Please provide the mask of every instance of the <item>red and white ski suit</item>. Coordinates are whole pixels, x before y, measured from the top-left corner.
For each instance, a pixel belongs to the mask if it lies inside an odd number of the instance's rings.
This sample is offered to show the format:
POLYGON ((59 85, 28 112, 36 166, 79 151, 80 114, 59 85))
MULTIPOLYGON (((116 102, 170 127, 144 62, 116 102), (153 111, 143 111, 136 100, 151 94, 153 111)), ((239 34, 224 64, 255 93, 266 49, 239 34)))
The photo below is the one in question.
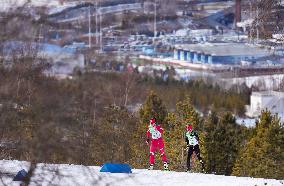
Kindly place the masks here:
POLYGON ((155 125, 156 126, 153 126, 154 130, 150 131, 150 129, 147 130, 147 139, 149 139, 150 139, 151 136, 150 150, 150 161, 149 161, 151 165, 153 165, 155 161, 155 152, 157 149, 158 148, 160 152, 161 157, 163 162, 167 162, 167 159, 165 153, 164 144, 162 136, 164 130, 159 125, 155 125))

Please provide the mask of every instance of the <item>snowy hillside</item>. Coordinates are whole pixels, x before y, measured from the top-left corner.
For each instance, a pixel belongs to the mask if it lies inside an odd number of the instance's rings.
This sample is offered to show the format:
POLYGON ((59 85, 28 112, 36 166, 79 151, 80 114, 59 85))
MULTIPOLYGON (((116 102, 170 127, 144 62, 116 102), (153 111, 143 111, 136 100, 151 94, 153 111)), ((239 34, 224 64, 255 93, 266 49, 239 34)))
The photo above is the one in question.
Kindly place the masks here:
MULTIPOLYGON (((40 7, 45 6, 49 8, 48 11, 49 14, 51 14, 59 12, 67 8, 75 6, 80 2, 71 2, 67 1, 64 3, 60 3, 60 1, 58 0, 30 0, 28 4, 29 6, 40 7)), ((15 8, 20 7, 24 5, 29 1, 26 0, 1 0, 0 12, 4 11, 8 11, 11 7, 12 9, 15 8)))
POLYGON ((14 6, 16 5, 21 6, 26 3, 29 2, 34 6, 56 6, 60 5, 60 1, 58 0, 30 0, 32 1, 24 0, 1 0, 1 5, 6 6, 14 6))
MULTIPOLYGON (((99 173, 100 167, 94 166, 86 167, 86 166, 62 164, 63 165, 51 165, 39 164, 36 170, 35 175, 32 179, 34 183, 30 185, 97 185, 102 186, 106 185, 115 186, 127 186, 138 185, 149 186, 153 185, 158 186, 184 186, 188 185, 199 186, 284 186, 284 180, 279 180, 255 178, 244 177, 224 176, 208 174, 191 173, 181 172, 166 172, 155 170, 151 171, 139 169, 134 169, 132 174, 126 174, 118 173, 114 174, 108 173, 99 173)), ((1 177, 0 181, 0 185, 20 185, 20 182, 12 181, 14 175, 22 169, 26 169, 30 165, 26 162, 2 160, 0 163, 0 173, 1 177)))

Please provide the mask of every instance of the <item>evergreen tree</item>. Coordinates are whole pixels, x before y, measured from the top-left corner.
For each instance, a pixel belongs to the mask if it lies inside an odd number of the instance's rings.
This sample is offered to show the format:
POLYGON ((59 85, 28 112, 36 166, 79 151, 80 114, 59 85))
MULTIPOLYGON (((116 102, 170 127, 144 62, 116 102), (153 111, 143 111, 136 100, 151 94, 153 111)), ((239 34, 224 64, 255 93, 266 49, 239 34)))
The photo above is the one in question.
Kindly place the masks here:
POLYGON ((133 155, 132 160, 132 164, 136 167, 145 168, 145 166, 148 166, 149 156, 149 146, 146 145, 146 134, 147 128, 149 124, 149 119, 153 117, 156 117, 158 123, 162 125, 165 129, 164 123, 167 115, 167 111, 162 101, 155 92, 151 91, 146 99, 145 103, 142 106, 139 111, 139 125, 133 139, 132 144, 133 155))
MULTIPOLYGON (((167 118, 169 125, 169 130, 166 131, 165 135, 167 143, 167 152, 168 156, 171 161, 171 169, 176 170, 184 170, 186 165, 187 151, 185 151, 185 147, 186 145, 184 137, 185 128, 188 123, 192 124, 196 128, 201 125, 200 124, 200 119, 198 114, 194 108, 192 104, 191 100, 189 96, 187 96, 186 99, 177 103, 177 108, 175 113, 169 113, 167 118)), ((199 170, 199 164, 196 158, 194 156, 192 159, 193 162, 192 165, 197 165, 192 167, 192 170, 195 171, 199 170)), ((199 136, 203 136, 201 135, 199 134, 199 136)), ((202 137, 199 138, 202 139, 202 137)))
POLYGON ((217 156, 215 150, 216 152, 216 143, 214 130, 215 132, 219 121, 219 119, 216 112, 214 111, 212 111, 205 122, 204 128, 205 134, 204 140, 205 152, 205 156, 206 168, 207 169, 206 171, 211 173, 216 171, 216 159, 215 157, 217 156))
POLYGON ((146 99, 146 100, 142 107, 139 111, 140 117, 140 121, 145 124, 146 122, 147 124, 149 123, 149 119, 153 117, 156 117, 157 121, 161 123, 162 123, 165 121, 167 114, 166 108, 163 103, 160 97, 153 91, 151 91, 146 99))
POLYGON ((184 123, 184 127, 189 123, 193 125, 193 127, 198 129, 202 127, 201 126, 199 115, 195 109, 192 103, 190 96, 187 96, 186 99, 177 103, 177 115, 182 119, 184 123))
POLYGON ((135 129, 135 125, 136 119, 123 107, 115 106, 111 105, 111 106, 105 108, 103 119, 100 124, 100 126, 96 129, 99 130, 97 138, 94 138, 93 145, 93 150, 92 154, 94 161, 101 164, 108 161, 115 162, 128 162, 131 157, 130 141, 133 137, 133 132, 135 129))
POLYGON ((231 113, 227 112, 222 115, 221 119, 218 120, 214 111, 209 117, 206 123, 205 128, 205 142, 207 165, 207 170, 210 172, 214 172, 220 174, 230 175, 232 171, 232 168, 235 162, 240 146, 243 142, 245 134, 243 131, 242 127, 236 124, 234 116, 231 113))
POLYGON ((261 177, 270 178, 283 179, 284 177, 284 143, 284 130, 283 126, 280 122, 279 117, 276 115, 272 116, 270 112, 266 110, 267 111, 262 111, 260 119, 256 124, 256 130, 255 134, 245 146, 242 150, 237 160, 233 170, 233 174, 239 176, 244 176, 261 177))
POLYGON ((171 169, 174 170, 182 170, 184 166, 185 151, 184 150, 184 143, 183 134, 184 130, 183 123, 179 119, 175 113, 169 113, 167 118, 169 126, 169 130, 165 131, 165 137, 167 154, 169 161, 170 159, 171 169))

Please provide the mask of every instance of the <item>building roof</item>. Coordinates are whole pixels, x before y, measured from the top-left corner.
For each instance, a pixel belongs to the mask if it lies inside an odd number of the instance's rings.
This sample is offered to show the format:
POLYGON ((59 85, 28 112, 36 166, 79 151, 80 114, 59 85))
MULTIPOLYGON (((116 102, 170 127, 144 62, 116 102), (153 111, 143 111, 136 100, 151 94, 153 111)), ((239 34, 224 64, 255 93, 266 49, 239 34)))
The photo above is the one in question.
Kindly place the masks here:
POLYGON ((255 46, 250 45, 243 43, 206 43, 202 44, 198 43, 200 44, 190 44, 176 45, 175 48, 180 49, 187 51, 192 51, 200 53, 202 53, 215 56, 258 56, 271 55, 270 51, 266 49, 255 46))
POLYGON ((272 91, 262 91, 258 92, 252 92, 252 96, 262 96, 260 97, 265 96, 271 96, 284 97, 284 92, 272 91))

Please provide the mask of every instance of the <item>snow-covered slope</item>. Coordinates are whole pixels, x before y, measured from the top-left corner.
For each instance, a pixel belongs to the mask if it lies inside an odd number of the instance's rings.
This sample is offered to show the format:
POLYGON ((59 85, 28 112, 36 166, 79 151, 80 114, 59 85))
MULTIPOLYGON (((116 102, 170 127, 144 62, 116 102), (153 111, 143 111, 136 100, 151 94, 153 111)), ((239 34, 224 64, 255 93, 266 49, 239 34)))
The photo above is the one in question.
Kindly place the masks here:
MULTIPOLYGON (((89 167, 78 165, 72 165, 64 164, 60 165, 42 164, 38 164, 38 168, 36 169, 35 176, 32 178, 33 184, 30 185, 78 185, 97 185, 102 186, 106 185, 115 186, 132 186, 136 185, 151 186, 184 186, 188 185, 197 186, 284 186, 284 180, 279 180, 243 177, 225 176, 209 174, 178 172, 172 172, 174 171, 167 172, 156 170, 151 171, 140 169, 133 169, 133 174, 126 174, 118 173, 114 174, 108 173, 99 173, 100 167, 98 166, 89 166, 89 167)), ((20 182, 13 182, 12 180, 14 175, 22 169, 26 169, 30 165, 26 162, 2 160, 0 163, 0 172, 1 174, 0 185, 20 185, 20 182)))
POLYGON ((21 6, 28 2, 32 5, 35 6, 56 6, 61 5, 61 4, 59 0, 29 0, 31 1, 27 0, 1 0, 1 5, 4 6, 21 6))
POLYGON ((73 7, 80 3, 80 1, 76 2, 77 1, 73 2, 67 1, 61 4, 59 0, 33 0, 27 1, 29 0, 0 0, 0 12, 4 12, 12 9, 12 10, 18 7, 25 5, 36 7, 43 7, 43 6, 48 8, 48 14, 52 14, 55 13, 60 12, 67 8, 73 7), (27 3, 28 2, 30 3, 27 3))

